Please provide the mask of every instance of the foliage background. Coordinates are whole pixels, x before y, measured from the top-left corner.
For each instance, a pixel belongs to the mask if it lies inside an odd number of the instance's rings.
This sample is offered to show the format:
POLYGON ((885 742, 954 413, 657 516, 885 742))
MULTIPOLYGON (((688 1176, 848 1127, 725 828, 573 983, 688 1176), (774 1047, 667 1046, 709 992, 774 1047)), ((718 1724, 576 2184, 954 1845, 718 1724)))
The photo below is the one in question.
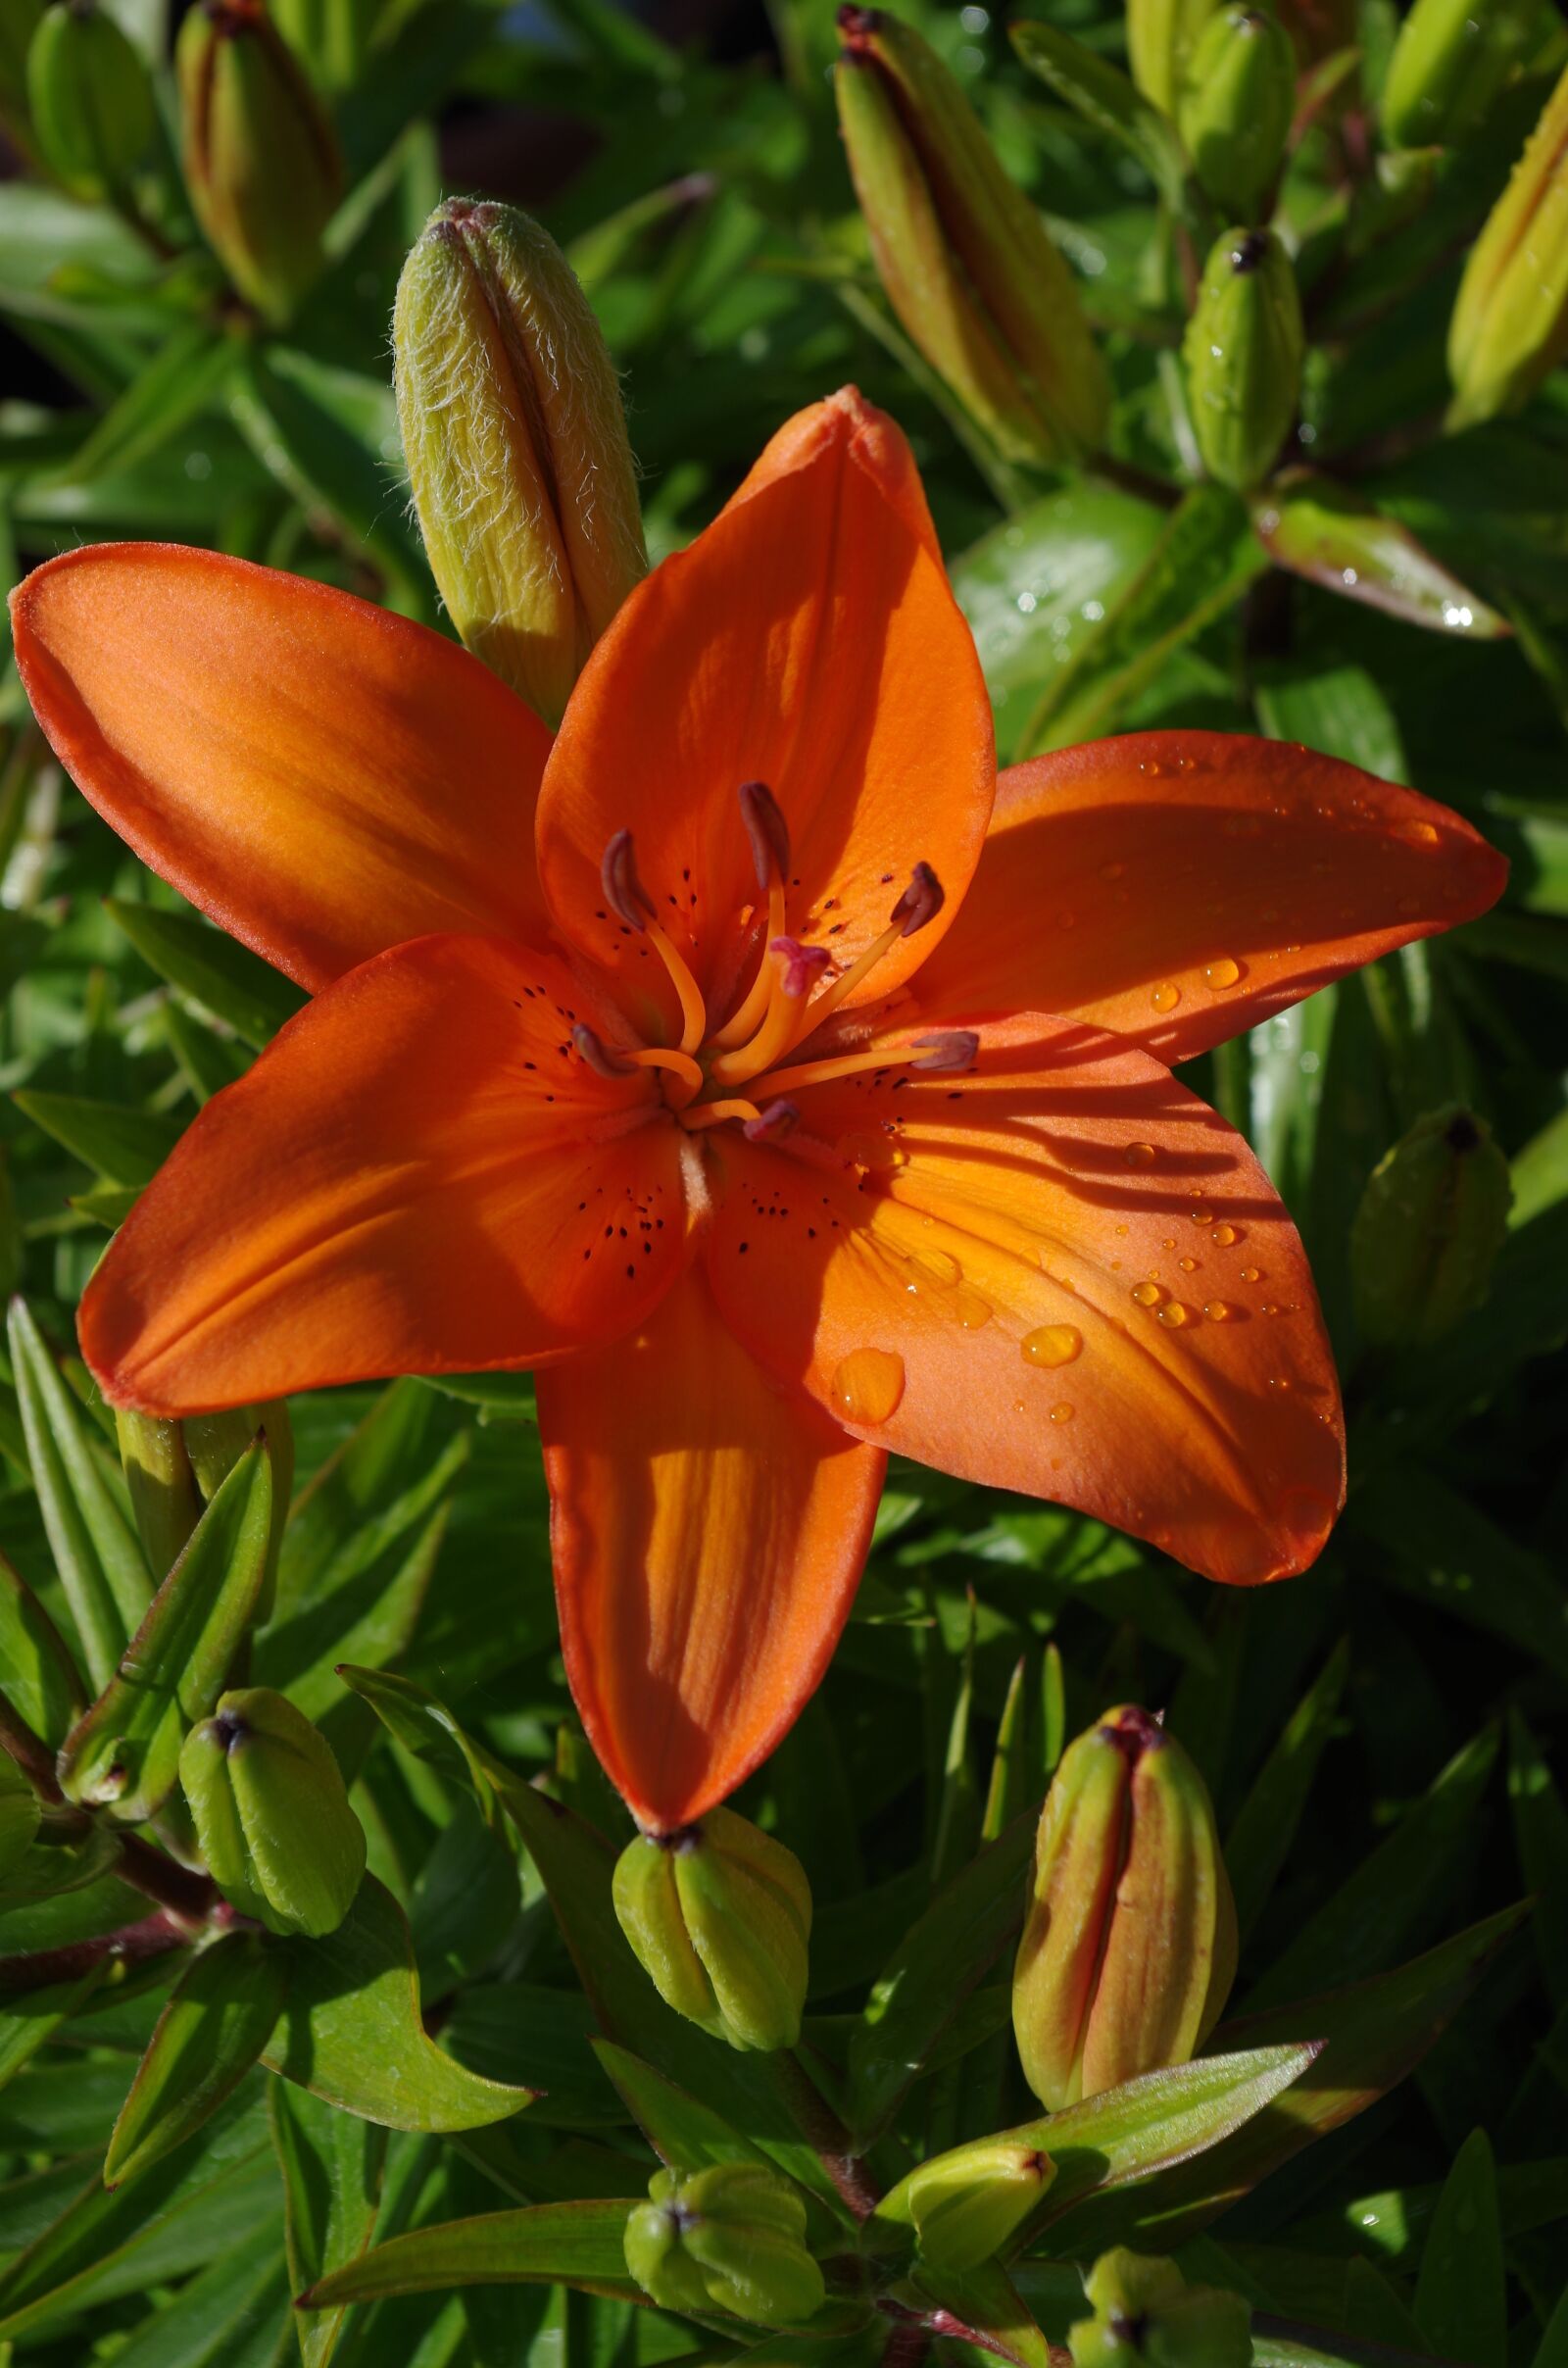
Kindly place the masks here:
MULTIPOLYGON (((1245 516, 1224 496, 1178 548, 1161 510, 1107 480, 1019 481, 981 465, 880 305, 838 145, 828 76, 835 39, 823 0, 626 15, 602 0, 504 11, 478 0, 431 0, 338 106, 352 187, 329 272, 283 337, 261 344, 215 327, 208 267, 159 255, 113 215, 20 177, 0 189, 0 570, 9 578, 73 542, 144 535, 204 543, 330 580, 441 625, 403 492, 387 364, 391 293, 405 251, 440 194, 475 190, 528 204, 569 250, 622 370, 655 557, 697 530, 790 412, 851 378, 909 431, 994 688, 1003 752, 1147 724, 1201 724, 1299 739, 1451 802, 1512 858, 1506 904, 1454 940, 1411 948, 1186 1072, 1249 1134, 1302 1227, 1336 1335, 1351 1412, 1352 1496, 1333 1545, 1310 1577, 1255 1595, 1228 1595, 1084 1519, 896 1466, 857 1611, 821 1696, 738 1804, 791 1841, 814 1884, 813 2011, 852 2013, 907 1922, 979 1839, 998 1723, 1018 1664, 1031 1714, 1011 1782, 1038 1793, 1058 1742, 1114 1698, 1163 1704, 1214 1788, 1249 1928, 1238 2000, 1295 1996, 1384 1968, 1531 1890, 1537 1915, 1411 2082, 1241 2203, 1219 2232, 1233 2267, 1278 2309, 1489 2367, 1568 2360, 1562 2228, 1568 2209, 1568 1817, 1545 1766, 1567 1711, 1568 1133, 1562 1056, 1568 989, 1568 380, 1560 372, 1518 419, 1441 441, 1442 341, 1465 232, 1432 222, 1398 298, 1364 285, 1359 338, 1319 334, 1303 417, 1313 452, 1374 489, 1519 628, 1488 644, 1443 637, 1258 567, 1245 516), (1487 1115, 1514 1163, 1514 1220, 1487 1307, 1433 1352, 1361 1355, 1348 1316, 1348 1227, 1371 1166, 1414 1116, 1455 1099, 1487 1115)), ((454 2052, 499 2078, 540 2077, 609 2144, 616 2122, 538 1884, 453 1787, 382 1740, 332 1667, 396 1658, 516 1768, 547 1766, 617 1835, 624 1816, 572 1738, 550 1600, 544 1490, 524 1391, 480 1404, 410 1383, 297 1403, 300 1474, 308 1480, 374 1409, 373 1428, 315 1501, 355 1500, 314 1556, 302 1546, 255 1668, 317 1715, 353 1765, 374 1868, 410 1908, 429 2013, 454 2052)), ((6 1164, 0 1264, 60 1349, 111 1216, 293 994, 247 962, 251 1041, 139 952, 137 913, 178 912, 46 761, 12 670, 0 678, 0 1136, 6 1164), (104 1122, 34 1095, 113 1105, 104 1122)), ((0 2340, 29 2363, 260 2368, 293 2346, 260 2073, 210 2136, 70 2237, 23 2308, 6 2304, 7 2270, 94 2181, 157 1988, 80 2015, 0 2090, 0 2340)), ((1150 194, 1137 170, 1025 77, 984 6, 906 8, 967 80, 1002 153, 1052 220, 1109 342, 1124 456, 1169 469, 1161 361, 1180 329, 1147 296, 1150 194)), ((346 2367, 533 2368, 685 2355, 691 2330, 560 2290, 473 2290, 357 2312, 333 2354, 346 2367)), ((379 2234, 505 2200, 464 2146, 393 2137, 379 2234)), ((923 2093, 932 2147, 1026 2103, 993 2030, 1003 1989, 981 1993, 981 2059, 923 2093)), ((0 1386, 0 1546, 48 1603, 60 1604, 12 1391, 0 1386)), ((76 1940, 113 1909, 92 1888, 44 1906, 0 1909, 0 1954, 76 1940)), ((1478 146, 1471 207, 1500 188, 1529 114, 1478 146)), ((1120 23, 1094 0, 1058 0, 1053 18, 1116 56, 1120 23)), ((1360 27, 1373 77, 1395 26, 1390 0, 1364 0, 1360 27)), ((121 0, 126 27, 162 55, 159 0, 121 0)), ((524 2161, 554 2143, 531 2115, 510 2133, 524 2161)))

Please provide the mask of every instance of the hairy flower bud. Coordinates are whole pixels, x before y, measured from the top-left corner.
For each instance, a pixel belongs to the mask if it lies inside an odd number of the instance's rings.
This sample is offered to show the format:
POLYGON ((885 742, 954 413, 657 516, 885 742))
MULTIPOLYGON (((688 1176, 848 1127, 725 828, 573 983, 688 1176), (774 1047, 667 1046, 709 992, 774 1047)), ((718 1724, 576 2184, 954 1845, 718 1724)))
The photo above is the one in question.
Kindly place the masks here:
POLYGON ((1044 2152, 1005 2138, 981 2140, 927 2160, 909 2173, 878 2207, 878 2217, 906 2222, 914 2228, 920 2253, 932 2267, 958 2274, 979 2266, 1002 2248, 1039 2203, 1054 2176, 1054 2166, 1044 2152))
POLYGON ((1512 1195, 1508 1163, 1483 1120, 1456 1105, 1424 1115, 1387 1154, 1368 1181, 1353 1222, 1350 1240, 1351 1277, 1358 1329, 1369 1344, 1418 1346, 1434 1342, 1485 1302, 1495 1258, 1505 1237, 1512 1195))
POLYGON ((73 194, 94 202, 122 189, 147 149, 155 126, 155 105, 145 63, 115 19, 89 0, 55 0, 39 21, 27 54, 26 80, 33 137, 44 162, 73 194))
POLYGON ((268 1576, 257 1618, 266 1618, 283 1527, 288 1515, 294 1464, 293 1435, 286 1403, 280 1400, 225 1412, 173 1419, 144 1416, 120 1407, 116 1412, 118 1438, 133 1514, 156 1580, 163 1580, 187 1543, 206 1506, 259 1431, 266 1433, 273 1473, 273 1509, 268 1576))
POLYGON ((208 1869, 230 1903, 277 1932, 320 1936, 336 1929, 348 1912, 366 1866, 366 1840, 330 1747, 315 1726, 282 1696, 263 1687, 223 1694, 214 1714, 191 1730, 180 1752, 179 1775, 208 1869))
POLYGON ((1292 264, 1273 230, 1232 226, 1212 247, 1183 347, 1194 431, 1206 471, 1217 482, 1243 491, 1256 485, 1273 466, 1295 414, 1299 392, 1304 343, 1301 310, 1292 264))
POLYGON ((1449 427, 1467 426, 1521 407, 1554 366, 1568 355, 1568 72, 1566 68, 1470 255, 1449 323, 1447 361, 1455 395, 1448 414, 1449 427))
POLYGON ((1097 444, 1104 431, 1109 384, 1069 270, 1029 199, 1005 173, 958 81, 920 35, 882 10, 842 7, 838 19, 844 45, 836 75, 840 123, 876 267, 894 311, 913 342, 1005 460, 1044 464, 1097 444))
POLYGON ((807 1985, 811 1899, 805 1872, 792 1852, 730 1810, 715 1808, 699 1823, 666 1835, 642 1834, 622 1851, 613 1878, 614 1904, 623 1932, 667 2005, 737 2048, 774 2050, 797 2043, 807 1985))
POLYGON ((1147 98, 1174 121, 1195 49, 1218 4, 1218 0, 1127 0, 1126 28, 1129 64, 1134 81, 1147 98))
POLYGON ((1542 29, 1538 0, 1492 0, 1479 8, 1474 0, 1417 0, 1399 28, 1381 94, 1380 121, 1386 139, 1396 148, 1414 148, 1456 142, 1480 123, 1542 29))
POLYGON ((1154 1719, 1138 1707, 1122 1705, 1077 1739, 1063 1754, 1046 1800, 1038 1832, 1032 1896, 1013 1971, 1013 2023, 1024 2073, 1037 2097, 1052 2111, 1148 2071, 1188 2061, 1215 2023, 1234 1977, 1237 1946, 1234 1905, 1207 1792, 1190 1758, 1154 1719))
POLYGON ((821 2270, 806 2247, 806 2209, 802 2197, 780 2175, 761 2165, 723 2162, 693 2173, 662 2170, 650 2183, 650 2201, 630 2213, 623 2242, 630 2274, 661 2308, 704 2315, 717 2309, 761 2326, 800 2325, 821 2306, 825 2291, 821 2270))
POLYGON ((1085 2294, 1095 2315, 1072 2324, 1067 2338, 1073 2368, 1249 2368, 1253 2356, 1250 2306, 1242 2295, 1219 2289, 1189 2286, 1174 2261, 1119 2248, 1099 2257, 1085 2279, 1085 2294))
POLYGON ((1221 211, 1238 222, 1259 221, 1283 160, 1294 112, 1296 69, 1290 41, 1275 18, 1257 7, 1225 7, 1209 21, 1194 49, 1182 89, 1179 127, 1200 184, 1221 211))
POLYGON ((453 200, 436 211, 413 249, 399 280, 394 323, 397 398, 406 460, 424 542, 441 595, 464 641, 548 722, 558 723, 587 654, 648 568, 634 470, 616 375, 589 303, 560 249, 530 218, 507 206, 453 200))
POLYGON ((334 133, 303 72, 258 0, 198 0, 181 25, 176 50, 184 171, 188 192, 202 230, 241 295, 271 321, 285 321, 323 267, 321 233, 336 205, 342 179, 334 133))

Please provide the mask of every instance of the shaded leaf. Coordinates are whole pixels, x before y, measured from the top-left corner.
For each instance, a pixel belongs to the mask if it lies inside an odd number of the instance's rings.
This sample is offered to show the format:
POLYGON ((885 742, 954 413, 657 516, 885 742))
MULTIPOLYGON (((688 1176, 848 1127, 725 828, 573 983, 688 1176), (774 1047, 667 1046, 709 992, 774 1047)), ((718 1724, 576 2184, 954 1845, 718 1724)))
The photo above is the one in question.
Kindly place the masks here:
POLYGON ((196 1954, 163 2011, 115 2127, 104 2165, 105 2185, 113 2190, 139 2174, 200 2129, 252 2067, 282 2012, 287 1991, 287 1961, 266 1942, 253 1934, 231 1932, 196 1954))

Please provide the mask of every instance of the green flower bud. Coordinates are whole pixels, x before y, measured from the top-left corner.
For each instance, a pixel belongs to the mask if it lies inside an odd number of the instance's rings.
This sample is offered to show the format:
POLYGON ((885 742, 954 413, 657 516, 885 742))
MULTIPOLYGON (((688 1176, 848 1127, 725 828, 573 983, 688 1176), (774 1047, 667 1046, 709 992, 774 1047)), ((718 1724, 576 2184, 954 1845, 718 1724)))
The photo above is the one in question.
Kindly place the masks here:
POLYGON ((1466 426, 1520 408, 1555 365, 1568 355, 1568 74, 1565 70, 1468 259, 1449 326, 1447 360, 1455 395, 1448 414, 1449 427, 1466 426))
POLYGON ((1227 7, 1211 18, 1194 49, 1182 92, 1178 124, 1200 184, 1221 211, 1236 221, 1251 222, 1261 219, 1284 156, 1295 105, 1295 60, 1289 39, 1275 18, 1256 8, 1227 7))
POLYGON ((908 2174, 880 2205, 878 2216, 912 2224, 923 2259, 943 2272, 963 2273, 996 2255, 1034 2210, 1054 2177, 1054 2166, 1045 2153, 1003 2138, 977 2142, 930 2159, 908 2174))
POLYGON ((729 1810, 716 1807, 696 1824, 667 1835, 641 1834, 622 1853, 614 1872, 612 1897, 623 1933, 667 2005, 738 2049, 773 2050, 796 2045, 807 1987, 811 1899, 806 1874, 792 1851, 729 1810))
POLYGON ((1217 2020, 1235 1975, 1237 1945, 1234 1904, 1207 1792, 1189 1757, 1156 1720, 1135 1706, 1121 1706, 1076 1740, 1063 1754, 1046 1800, 1039 1827, 1031 1899, 1014 1968, 1012 2021, 1025 2075, 1036 2096, 1053 2111, 1145 2072, 1189 2061, 1217 2020))
POLYGON ((1350 1240, 1351 1276, 1357 1324, 1364 1339, 1374 1345, 1421 1346, 1436 1341, 1485 1302, 1494 1263, 1505 1238, 1512 1192, 1508 1164, 1484 1121, 1456 1105, 1424 1115, 1387 1154, 1368 1181, 1353 1222, 1350 1240))
POLYGON ((191 1729, 180 1753, 179 1772, 207 1867, 230 1903, 279 1933, 318 1937, 334 1930, 348 1913, 366 1866, 366 1841, 330 1747, 315 1726, 283 1697, 264 1687, 223 1694, 213 1716, 191 1729))
POLYGON ((1073 2368, 1249 2368, 1253 2356, 1250 2308, 1244 2297, 1224 2290, 1188 2286, 1174 2262, 1118 2248, 1098 2258, 1084 2283, 1095 2316, 1074 2322, 1067 2335, 1073 2368))
POLYGON ((273 22, 295 55, 305 64, 318 87, 337 93, 350 88, 359 80, 382 24, 392 13, 393 0, 270 0, 273 22))
POLYGON ((1388 142, 1401 149, 1455 143, 1481 123, 1542 30, 1538 0, 1417 0, 1398 30, 1380 102, 1381 125, 1388 142))
POLYGON ((1200 39, 1216 9, 1219 0, 1127 0, 1126 28, 1129 63, 1134 81, 1147 98, 1174 121, 1190 65, 1200 39))
POLYGON ((1299 393, 1304 344, 1301 311, 1292 264, 1273 231, 1236 226, 1225 231, 1211 249, 1183 349, 1194 430, 1206 472, 1217 482, 1244 491, 1256 484, 1271 469, 1295 415, 1299 393))
POLYGON ((403 267, 394 319, 397 399, 405 455, 424 542, 442 597, 464 641, 548 722, 557 723, 588 653, 648 568, 634 470, 616 375, 589 303, 560 249, 532 219, 510 207, 454 200, 436 210, 403 267))
POLYGON ((294 1465, 294 1442, 285 1400, 220 1413, 192 1416, 179 1420, 142 1416, 124 1409, 115 1410, 119 1442, 133 1513, 156 1579, 162 1580, 183 1550, 203 1511, 259 1430, 266 1433, 273 1471, 273 1509, 268 1575, 257 1616, 263 1621, 270 1610, 282 1531, 288 1517, 294 1465))
POLYGON ((754 2324, 771 2327, 798 2325, 811 2317, 825 2299, 822 2271, 806 2247, 806 2209, 802 2197, 781 2176, 762 2165, 720 2163, 694 2173, 662 2170, 650 2183, 650 2202, 632 2211, 624 2237, 625 2257, 632 2276, 661 2308, 692 2314, 723 2311, 754 2324))
POLYGON ((302 71, 258 0, 200 0, 181 25, 176 50, 185 183, 202 230, 241 295, 271 321, 284 321, 324 266, 321 235, 340 194, 341 165, 333 130, 302 71))
POLYGON ((155 127, 155 104, 145 64, 117 22, 89 0, 55 0, 39 21, 27 56, 27 89, 34 139, 46 165, 74 196, 93 202, 122 188, 146 151, 155 127))
POLYGON ((1099 443, 1104 431, 1109 384, 1069 268, 1048 234, 1037 210, 1002 167, 960 84, 921 36, 884 11, 850 6, 838 13, 844 45, 835 79, 846 151, 878 271, 894 310, 909 337, 1005 460, 1045 465, 1099 443))

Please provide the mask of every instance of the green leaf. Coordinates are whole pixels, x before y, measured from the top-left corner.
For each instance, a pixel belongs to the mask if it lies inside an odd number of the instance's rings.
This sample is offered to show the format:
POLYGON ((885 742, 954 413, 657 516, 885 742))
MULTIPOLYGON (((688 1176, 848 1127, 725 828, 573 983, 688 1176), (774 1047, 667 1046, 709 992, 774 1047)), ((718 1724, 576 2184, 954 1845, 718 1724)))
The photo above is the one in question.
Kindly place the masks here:
POLYGON ((910 2280, 915 2294, 938 2310, 952 2315, 961 2329, 974 2332, 983 2352, 996 2354, 1024 2368, 1051 2368, 1060 2355, 1054 2352, 1001 2263, 992 2261, 963 2273, 940 2272, 922 2266, 910 2280))
POLYGON ((70 1652, 43 1606, 6 1558, 0 1554, 0 1694, 37 1738, 50 1747, 58 1747, 85 1706, 85 1693, 70 1652))
POLYGON ((719 2162, 766 2162, 766 2156, 718 2115, 624 2048, 605 2040, 594 2040, 593 2051, 623 2097, 631 2114, 664 2163, 683 2170, 696 2171, 719 2162))
MULTIPOLYGON (((279 2078, 269 2081, 269 2110, 284 2191, 286 2250, 291 2291, 296 2294, 363 2258, 373 2236, 379 2210, 388 2139, 384 2127, 347 2115, 279 2078)), ((325 2368, 343 2331, 346 2305, 294 2315, 303 2368, 325 2368)))
POLYGON ((134 1191, 146 1187, 183 1132, 183 1121, 172 1115, 63 1094, 20 1090, 12 1098, 25 1115, 109 1183, 134 1191))
POLYGON ((104 2166, 105 2186, 116 2189, 178 2146, 208 2120, 258 2059, 284 2007, 288 1984, 286 1960, 266 1941, 254 1934, 231 1932, 197 1953, 164 2008, 114 2129, 104 2166))
POLYGON ((1277 565, 1341 595, 1391 614, 1407 622, 1461 639, 1494 640, 1509 634, 1509 622, 1441 565, 1408 529, 1333 480, 1307 471, 1290 471, 1256 498, 1253 512, 1258 534, 1277 565))
POLYGON ((1467 2363, 1467 2368, 1505 2368, 1508 2356, 1506 2280, 1493 2153, 1485 2132, 1478 2129, 1465 2141, 1446 2181, 1423 2253, 1415 2299, 1416 2321, 1433 2348, 1467 2363))
POLYGON ((1034 1842, 1035 1814, 1026 1812, 946 1885, 903 1942, 874 1986, 862 2017, 850 2039, 846 2116, 861 2147, 885 2127, 952 2017, 1021 1924, 1034 1842))
POLYGON ((1525 1718, 1515 1709, 1509 1716, 1510 1752, 1508 1786, 1518 1856, 1525 1883, 1537 1897, 1533 1925, 1544 1984, 1556 2007, 1568 2006, 1568 1808, 1525 1718))
POLYGON ((1348 1641, 1342 1641, 1326 1667, 1292 1715, 1225 1839, 1224 1855, 1234 1891, 1240 1934, 1244 1940, 1250 1933, 1282 1870, 1305 1809, 1320 1758, 1331 1734, 1349 1665, 1348 1641))
POLYGON ((43 2045, 77 2012, 108 1973, 108 1962, 93 1963, 75 1982, 69 1981, 34 1990, 28 1996, 6 1998, 0 2006, 0 2090, 29 2062, 43 2045))
POLYGON ((438 2133, 477 2128, 508 2117, 529 2104, 533 2091, 506 2086, 468 2071, 435 2046, 422 2026, 411 1935, 403 1911, 379 1882, 368 1875, 343 1925, 322 1939, 294 1938, 274 1944, 290 1974, 288 2004, 261 2056, 266 2065, 341 2109, 396 2129, 438 2133))
POLYGON ((1053 25, 1027 19, 1010 26, 1010 38, 1022 62, 1095 127, 1123 145, 1142 164, 1169 205, 1177 212, 1191 212, 1187 162, 1173 126, 1161 111, 1143 96, 1129 76, 1082 42, 1053 25))
POLYGON ((1463 2368, 1460 2362, 1435 2360, 1430 2353, 1392 2348, 1380 2342, 1362 2342, 1331 2330, 1301 2326, 1263 2314, 1253 2315, 1253 2368, 1463 2368))
POLYGON ((106 1809, 118 1822, 140 1823, 157 1813, 176 1782, 180 1747, 189 1728, 209 1715, 223 1690, 263 1590, 273 1505, 272 1458, 264 1435, 259 1437, 231 1468, 155 1596, 112 1681, 67 1740, 61 1754, 61 1784, 70 1800, 106 1809))
POLYGON ((261 1050, 308 999, 304 992, 250 951, 195 915, 110 897, 104 909, 157 974, 226 1025, 256 1050, 261 1050))
POLYGON ((9 1323, 11 1353, 28 1455, 48 1540, 80 1640, 91 1684, 101 1692, 112 1680, 126 1639, 139 1624, 153 1593, 152 1578, 132 1525, 111 1490, 94 1455, 85 1422, 41 1338, 25 1303, 16 1298, 11 1305, 9 1323))
POLYGON ((304 2309, 467 2285, 565 2282, 585 2292, 637 2299, 641 2292, 626 2270, 624 2248, 625 2222, 640 2197, 621 2200, 588 2200, 528 2206, 410 2232, 328 2273, 300 2298, 304 2309))
POLYGON ((1397 1462, 1373 1473, 1353 1494, 1346 1515, 1352 1531, 1378 1551, 1380 1574, 1393 1586, 1442 1614, 1510 1643, 1568 1680, 1568 1593, 1554 1567, 1426 1464, 1397 1462))
POLYGON ((220 394, 237 351, 232 335, 203 320, 172 331, 157 348, 152 358, 84 437, 67 464, 51 474, 68 483, 86 483, 109 470, 131 470, 190 422, 220 394))

